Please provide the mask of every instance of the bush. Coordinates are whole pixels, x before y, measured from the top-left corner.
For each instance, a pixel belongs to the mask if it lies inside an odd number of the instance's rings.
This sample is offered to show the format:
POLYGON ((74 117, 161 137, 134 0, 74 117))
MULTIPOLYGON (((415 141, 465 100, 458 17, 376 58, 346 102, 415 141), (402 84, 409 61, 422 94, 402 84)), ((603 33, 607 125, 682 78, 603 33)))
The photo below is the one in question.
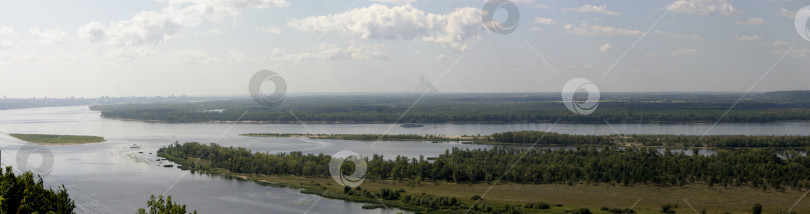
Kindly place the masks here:
POLYGON ((482 199, 480 195, 475 195, 471 197, 471 200, 475 200, 475 201, 479 200, 483 200, 482 199))
POLYGON ((752 214, 761 214, 762 212, 763 207, 762 206, 760 203, 757 203, 753 205, 752 210, 752 214))
POLYGON ((666 204, 662 204, 660 213, 676 213, 674 209, 675 208, 679 207, 678 206, 677 204, 672 204, 668 203, 666 204))
POLYGON ((575 214, 592 214, 592 213, 589 209, 585 208, 577 208, 579 209, 574 209, 565 211, 566 213, 575 214))

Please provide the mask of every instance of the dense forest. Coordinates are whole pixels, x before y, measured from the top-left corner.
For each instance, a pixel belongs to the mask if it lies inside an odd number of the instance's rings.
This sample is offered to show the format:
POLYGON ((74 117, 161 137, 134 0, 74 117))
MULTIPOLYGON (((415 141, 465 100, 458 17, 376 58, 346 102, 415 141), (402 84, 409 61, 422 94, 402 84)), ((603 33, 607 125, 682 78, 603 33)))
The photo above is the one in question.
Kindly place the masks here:
POLYGON ((597 112, 589 115, 577 115, 567 110, 557 93, 499 94, 430 94, 422 99, 400 119, 401 115, 419 98, 417 94, 357 95, 317 95, 288 97, 282 105, 270 108, 259 105, 248 99, 220 100, 215 101, 105 105, 90 106, 92 110, 102 111, 102 117, 167 122, 193 122, 232 121, 278 123, 296 123, 300 121, 311 123, 524 123, 554 122, 567 123, 636 123, 691 122, 713 122, 721 118, 720 122, 764 122, 810 120, 810 99, 805 98, 809 91, 777 92, 755 94, 740 101, 727 115, 722 116, 741 96, 736 93, 714 94, 685 94, 603 93, 597 112))
POLYGON ((712 147, 716 148, 765 147, 776 147, 787 148, 810 147, 810 136, 757 136, 735 135, 712 135, 706 136, 684 135, 574 135, 535 131, 518 131, 512 132, 495 133, 489 136, 478 137, 486 142, 498 142, 523 144, 552 145, 626 145, 649 146, 684 147, 712 147))
POLYGON ((681 147, 743 148, 769 147, 788 148, 797 148, 810 147, 810 136, 757 136, 735 135, 712 135, 706 136, 684 135, 576 135, 537 131, 515 131, 496 133, 491 135, 461 136, 404 134, 389 135, 361 134, 306 134, 300 133, 296 134, 284 133, 248 133, 239 135, 253 137, 306 137, 312 139, 329 139, 371 141, 463 141, 482 144, 513 144, 555 146, 579 146, 583 145, 614 146, 642 146, 665 147, 681 147))
POLYGON ((441 135, 430 135, 408 134, 386 134, 382 135, 372 134, 315 134, 293 133, 246 133, 239 136, 258 137, 304 137, 312 139, 332 139, 347 140, 370 141, 382 140, 383 141, 457 141, 461 139, 471 138, 473 137, 466 137, 462 138, 458 137, 452 137, 441 135))
MULTIPOLYGON (((378 154, 368 158, 368 179, 375 180, 415 181, 419 182, 444 181, 463 183, 489 183, 501 178, 501 182, 540 184, 549 183, 614 183, 623 185, 646 184, 670 186, 696 183, 710 185, 743 186, 784 191, 786 187, 797 188, 810 188, 810 158, 795 151, 777 151, 773 149, 745 149, 728 151, 722 150, 712 155, 687 155, 683 153, 666 151, 660 152, 655 149, 629 147, 625 148, 607 147, 599 149, 592 147, 582 147, 575 149, 532 149, 508 147, 496 147, 492 149, 471 150, 454 148, 432 160, 400 157, 385 159, 378 154)), ((158 150, 158 155, 182 158, 199 158, 211 162, 210 167, 224 168, 237 173, 328 177, 330 156, 326 155, 303 154, 298 152, 271 154, 265 153, 255 153, 243 148, 223 147, 216 144, 176 143, 158 150)))

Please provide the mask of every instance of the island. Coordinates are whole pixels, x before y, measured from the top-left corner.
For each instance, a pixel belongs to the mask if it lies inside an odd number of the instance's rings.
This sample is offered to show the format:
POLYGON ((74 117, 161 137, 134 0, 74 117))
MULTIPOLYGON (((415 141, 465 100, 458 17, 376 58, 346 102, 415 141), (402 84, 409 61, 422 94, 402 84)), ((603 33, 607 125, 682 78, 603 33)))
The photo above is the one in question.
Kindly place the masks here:
POLYGON ((45 134, 29 134, 11 133, 10 136, 20 140, 32 143, 48 145, 69 145, 76 144, 97 143, 106 141, 103 137, 82 135, 67 135, 45 134))
MULTIPOLYGON (((573 135, 530 131, 497 133, 489 136, 476 136, 480 141, 504 143, 487 149, 470 149, 452 148, 433 158, 384 157, 378 154, 366 157, 367 170, 363 184, 355 187, 343 186, 332 180, 329 168, 330 156, 325 154, 308 154, 298 151, 283 153, 257 152, 244 148, 192 142, 171 144, 158 150, 157 155, 179 164, 181 169, 198 173, 227 175, 268 185, 302 189, 302 193, 319 195, 324 197, 366 203, 365 208, 396 207, 409 211, 429 213, 714 213, 742 213, 764 204, 768 213, 801 213, 809 210, 806 205, 791 207, 810 187, 810 157, 804 155, 810 138, 803 136, 752 136, 734 135, 724 136, 636 135, 625 136, 573 135), (696 155, 698 147, 712 149, 712 153, 696 155), (526 147, 525 145, 565 145, 565 150, 558 147, 526 147)), ((322 134, 309 137, 340 139, 364 139, 373 138, 394 139, 411 139, 419 137, 404 135, 330 135, 322 134)), ((300 134, 268 134, 246 135, 269 137, 301 137, 300 134)), ((341 165, 340 171, 347 175, 354 171, 354 164, 341 165)), ((421 136, 441 140, 442 136, 421 136)))

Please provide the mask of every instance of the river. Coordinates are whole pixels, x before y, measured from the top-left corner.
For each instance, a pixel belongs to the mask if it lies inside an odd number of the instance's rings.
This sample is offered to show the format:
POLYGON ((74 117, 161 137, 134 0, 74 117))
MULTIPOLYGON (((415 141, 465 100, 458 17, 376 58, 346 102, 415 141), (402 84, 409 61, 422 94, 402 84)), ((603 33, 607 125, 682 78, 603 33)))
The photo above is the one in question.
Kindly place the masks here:
POLYGON ((711 130, 708 134, 785 135, 810 135, 810 122, 793 122, 734 124, 718 124, 712 128, 712 124, 458 124, 428 124, 420 128, 406 128, 384 124, 220 124, 213 123, 181 124, 113 120, 101 118, 99 112, 89 110, 87 106, 69 106, 7 110, 0 111, 0 145, 2 165, 22 169, 26 163, 42 174, 46 184, 53 187, 64 184, 77 205, 77 213, 134 213, 138 207, 145 207, 149 195, 166 194, 202 213, 398 213, 398 209, 382 209, 364 210, 361 203, 346 202, 300 193, 295 189, 264 186, 255 183, 221 176, 194 174, 174 168, 164 168, 156 161, 155 150, 175 141, 208 143, 215 142, 222 145, 244 147, 256 151, 279 152, 300 151, 317 154, 322 153, 331 155, 341 150, 351 150, 362 155, 381 154, 389 158, 398 155, 410 157, 436 156, 451 147, 476 148, 487 148, 491 146, 449 143, 409 142, 374 142, 331 140, 314 140, 294 138, 261 138, 238 136, 243 133, 273 133, 398 134, 486 135, 503 131, 535 130, 574 134, 678 134, 701 135, 711 130), (90 135, 105 137, 108 141, 96 144, 49 146, 41 148, 27 157, 18 151, 25 143, 10 137, 6 133, 28 133, 90 135), (129 148, 133 144, 141 145, 141 148, 129 148))

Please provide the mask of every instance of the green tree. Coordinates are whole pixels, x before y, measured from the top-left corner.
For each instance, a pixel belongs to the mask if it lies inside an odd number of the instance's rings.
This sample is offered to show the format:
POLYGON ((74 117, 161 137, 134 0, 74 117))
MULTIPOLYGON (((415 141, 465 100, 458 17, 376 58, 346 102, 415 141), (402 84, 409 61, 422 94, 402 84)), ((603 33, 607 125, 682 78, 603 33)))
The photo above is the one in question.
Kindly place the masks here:
POLYGON ((17 176, 13 173, 12 169, 9 165, 4 172, 0 169, 0 192, 4 192, 0 199, 0 213, 74 213, 75 203, 69 196, 66 189, 63 185, 54 190, 45 187, 42 178, 38 176, 35 180, 32 172, 25 172, 21 175, 17 176))
MULTIPOLYGON (((167 196, 165 201, 161 195, 156 199, 154 195, 151 195, 149 201, 147 201, 147 206, 149 210, 148 211, 144 208, 139 208, 136 214, 186 214, 186 205, 177 203, 178 202, 172 202, 171 196, 167 196)), ((191 213, 196 214, 196 209, 192 212, 188 212, 191 213)))

